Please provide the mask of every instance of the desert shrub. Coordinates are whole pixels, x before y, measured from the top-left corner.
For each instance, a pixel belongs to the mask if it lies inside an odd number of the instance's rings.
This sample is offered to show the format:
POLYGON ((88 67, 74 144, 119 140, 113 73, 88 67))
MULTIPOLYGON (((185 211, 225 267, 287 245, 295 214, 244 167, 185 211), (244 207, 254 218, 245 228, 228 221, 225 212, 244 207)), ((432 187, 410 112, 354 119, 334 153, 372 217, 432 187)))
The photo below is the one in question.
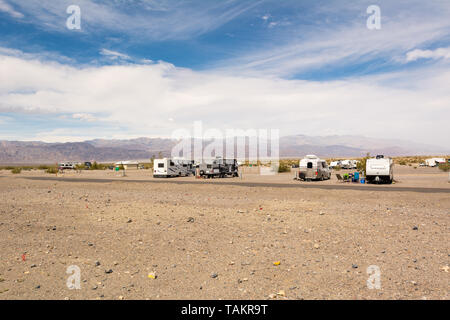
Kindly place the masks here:
POLYGON ((366 164, 367 160, 371 158, 370 153, 367 153, 365 158, 360 159, 357 163, 357 170, 365 175, 366 168, 366 164))
POLYGON ((278 173, 289 172, 291 171, 291 168, 289 164, 282 162, 280 162, 278 170, 278 173))
POLYGON ((38 169, 41 170, 46 170, 50 168, 50 166, 46 165, 42 165, 38 166, 38 169))
POLYGON ((339 166, 335 166, 333 169, 333 170, 337 171, 341 171, 339 170, 343 169, 339 166))
POLYGON ((407 165, 406 161, 404 160, 400 160, 399 163, 399 165, 407 165))
POLYGON ((18 167, 14 168, 10 171, 14 174, 20 174, 22 170, 22 168, 18 167))
POLYGON ((446 172, 450 171, 450 163, 440 163, 438 166, 439 169, 445 172, 446 172))
POLYGON ((58 169, 55 167, 49 167, 46 169, 46 173, 52 174, 56 174, 58 173, 58 169))
POLYGON ((90 170, 105 170, 107 167, 107 165, 96 163, 98 162, 94 162, 90 168, 90 170))

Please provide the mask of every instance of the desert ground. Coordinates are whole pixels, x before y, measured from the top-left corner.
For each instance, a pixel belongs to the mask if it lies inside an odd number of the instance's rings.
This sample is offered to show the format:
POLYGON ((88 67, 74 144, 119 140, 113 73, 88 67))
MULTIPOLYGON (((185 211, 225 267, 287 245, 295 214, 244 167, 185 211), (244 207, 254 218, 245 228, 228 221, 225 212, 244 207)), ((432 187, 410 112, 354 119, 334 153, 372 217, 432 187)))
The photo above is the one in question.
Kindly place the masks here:
POLYGON ((239 178, 200 180, 193 178, 153 179, 149 170, 130 171, 123 177, 112 171, 86 171, 56 176, 39 171, 25 171, 15 175, 8 171, 0 171, 0 299, 294 299, 449 299, 450 261, 450 190, 449 175, 434 168, 416 168, 396 165, 395 170, 395 184, 383 186, 339 183, 334 174, 332 180, 320 182, 293 181, 294 172, 265 177, 249 169, 239 178), (68 289, 68 266, 78 266, 80 270, 80 289, 68 289), (368 289, 368 266, 378 266, 380 273, 380 288, 368 289))

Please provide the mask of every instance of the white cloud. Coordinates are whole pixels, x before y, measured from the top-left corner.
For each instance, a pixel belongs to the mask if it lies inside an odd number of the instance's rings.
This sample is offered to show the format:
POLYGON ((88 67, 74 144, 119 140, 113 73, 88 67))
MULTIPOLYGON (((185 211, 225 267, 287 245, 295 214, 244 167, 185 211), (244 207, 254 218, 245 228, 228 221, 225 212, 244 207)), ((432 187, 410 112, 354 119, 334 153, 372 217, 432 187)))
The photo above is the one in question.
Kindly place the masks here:
POLYGON ((125 54, 124 54, 114 51, 106 49, 101 49, 100 52, 101 55, 106 56, 111 59, 114 60, 120 59, 127 60, 131 60, 131 57, 125 54))
POLYGON ((3 0, 0 0, 0 10, 1 12, 5 12, 11 15, 12 17, 17 18, 23 18, 24 16, 22 13, 15 10, 14 9, 11 5, 3 0))
MULTIPOLYGON (((197 72, 162 62, 149 65, 138 64, 76 68, 53 62, 44 62, 0 54, 0 76, 0 92, 0 112, 40 112, 56 114, 72 113, 72 118, 90 121, 99 126, 90 137, 105 136, 109 132, 131 136, 170 136, 172 131, 181 127, 190 129, 194 120, 202 120, 205 126, 221 129, 234 128, 268 128, 281 129, 281 134, 302 134, 319 135, 323 133, 358 134, 383 138, 400 138, 425 142, 448 144, 450 108, 450 93, 447 88, 450 81, 450 69, 448 65, 433 66, 428 69, 338 81, 324 81, 320 82, 224 74, 220 72, 197 72), (93 114, 105 116, 95 118, 93 114)), ((77 132, 59 135, 65 138, 77 132)), ((46 134, 46 139, 51 141, 51 134, 46 134)))
MULTIPOLYGON (((112 31, 135 35, 146 39, 161 40, 186 39, 207 33, 218 28, 260 4, 263 1, 245 1, 239 0, 217 1, 201 1, 197 3, 190 1, 167 0, 141 1, 134 3, 127 1, 107 1, 77 0, 76 4, 80 6, 83 26, 82 32, 112 31), (130 14, 133 9, 137 10, 130 14)), ((30 16, 30 21, 44 28, 48 28, 54 31, 66 32, 65 23, 68 16, 65 11, 68 6, 73 4, 73 0, 63 0, 59 1, 49 0, 9 0, 30 16)))
POLYGON ((406 56, 406 62, 415 61, 419 59, 450 59, 450 47, 447 48, 440 48, 433 50, 422 50, 418 49, 408 52, 406 56))
POLYGON ((87 113, 74 113, 76 114, 72 114, 72 118, 75 119, 89 122, 93 122, 99 119, 96 118, 96 117, 91 114, 87 113))
POLYGON ((259 76, 268 74, 283 77, 289 77, 307 72, 331 70, 337 67, 344 68, 371 62, 375 59, 384 60, 390 63, 396 62, 400 64, 404 62, 406 52, 418 47, 426 47, 433 43, 448 38, 448 31, 450 27, 450 6, 448 2, 431 2, 426 4, 422 1, 412 0, 405 11, 405 4, 394 2, 384 2, 382 6, 382 30, 368 30, 366 26, 367 15, 363 5, 350 6, 344 2, 335 2, 330 6, 312 7, 310 15, 335 19, 326 23, 318 22, 305 27, 301 25, 303 15, 296 20, 292 18, 288 22, 271 21, 267 26, 274 27, 273 23, 278 23, 277 28, 271 28, 272 33, 279 29, 273 36, 273 41, 265 42, 263 46, 257 46, 252 50, 247 49, 243 53, 230 60, 218 62, 216 66, 218 70, 232 74, 236 72, 259 76), (283 24, 290 24, 289 30, 278 28, 283 24))

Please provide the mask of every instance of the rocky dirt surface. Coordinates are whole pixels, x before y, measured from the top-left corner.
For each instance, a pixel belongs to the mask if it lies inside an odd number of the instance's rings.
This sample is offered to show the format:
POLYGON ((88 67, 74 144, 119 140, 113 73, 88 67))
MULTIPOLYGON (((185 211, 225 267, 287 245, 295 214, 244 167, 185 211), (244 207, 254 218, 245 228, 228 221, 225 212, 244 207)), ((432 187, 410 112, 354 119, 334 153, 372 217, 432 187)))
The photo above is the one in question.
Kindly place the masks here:
POLYGON ((126 182, 91 183, 27 180, 26 173, 18 175, 0 173, 0 299, 449 299, 450 253, 449 242, 450 198, 448 193, 387 192, 348 190, 292 189, 266 187, 257 188, 228 185, 183 185, 164 183, 153 184, 126 182), (381 274, 381 289, 368 289, 366 281, 369 277, 367 267, 377 265, 381 274), (68 289, 68 266, 78 266, 81 273, 80 289, 68 289))

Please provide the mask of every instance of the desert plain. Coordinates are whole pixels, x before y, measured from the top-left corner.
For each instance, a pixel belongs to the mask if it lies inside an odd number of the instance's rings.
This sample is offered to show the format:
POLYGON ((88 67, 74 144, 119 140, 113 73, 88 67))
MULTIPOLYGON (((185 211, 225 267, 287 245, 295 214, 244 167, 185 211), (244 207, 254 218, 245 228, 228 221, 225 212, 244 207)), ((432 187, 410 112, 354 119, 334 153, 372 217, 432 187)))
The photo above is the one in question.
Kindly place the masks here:
POLYGON ((294 172, 265 176, 249 170, 240 178, 201 180, 192 178, 153 179, 149 170, 128 171, 124 177, 110 170, 74 172, 56 176, 37 170, 15 174, 0 170, 0 299, 277 299, 449 299, 450 272, 450 191, 449 174, 434 168, 415 168, 395 165, 395 185, 378 186, 338 182, 334 172, 331 181, 315 182, 293 181, 294 172), (72 275, 71 266, 80 268, 79 288, 67 287, 72 275), (379 271, 379 286, 370 288, 366 282, 373 277, 374 265, 379 271))

